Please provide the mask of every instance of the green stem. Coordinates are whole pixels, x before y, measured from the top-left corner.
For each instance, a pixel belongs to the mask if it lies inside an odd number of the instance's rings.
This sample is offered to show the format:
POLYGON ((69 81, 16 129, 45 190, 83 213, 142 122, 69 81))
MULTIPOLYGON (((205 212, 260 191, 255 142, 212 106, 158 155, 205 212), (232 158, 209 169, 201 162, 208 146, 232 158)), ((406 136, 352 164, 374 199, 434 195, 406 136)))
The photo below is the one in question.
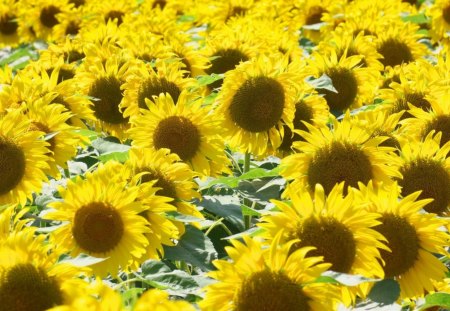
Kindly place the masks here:
POLYGON ((245 173, 249 171, 250 167, 250 153, 247 151, 245 154, 244 158, 244 162, 243 173, 245 173))

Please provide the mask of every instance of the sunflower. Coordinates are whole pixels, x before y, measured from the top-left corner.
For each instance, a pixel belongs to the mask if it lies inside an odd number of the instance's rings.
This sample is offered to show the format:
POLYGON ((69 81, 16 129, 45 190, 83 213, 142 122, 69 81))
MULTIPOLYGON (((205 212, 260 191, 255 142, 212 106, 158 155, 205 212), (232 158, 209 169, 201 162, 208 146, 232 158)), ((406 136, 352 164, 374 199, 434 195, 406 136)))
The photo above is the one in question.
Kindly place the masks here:
POLYGON ((433 280, 441 281, 445 276, 447 271, 445 264, 438 259, 437 255, 448 255, 444 248, 448 245, 449 234, 439 229, 447 224, 446 220, 439 218, 434 214, 420 212, 432 199, 418 200, 420 192, 414 192, 400 199, 400 188, 395 182, 389 187, 383 188, 379 187, 375 188, 370 182, 366 187, 360 183, 360 190, 354 193, 360 193, 357 200, 361 199, 369 211, 381 214, 380 220, 381 224, 373 228, 386 237, 388 247, 392 251, 380 250, 381 258, 384 263, 385 278, 393 278, 400 284, 401 292, 400 296, 402 299, 422 296, 426 292, 434 291, 433 280))
MULTIPOLYGON (((144 234, 151 230, 147 227, 148 223, 139 213, 144 213, 147 207, 137 200, 139 187, 128 185, 118 177, 111 179, 111 171, 117 172, 122 168, 117 162, 109 161, 93 173, 86 173, 86 180, 78 176, 74 181, 69 180, 65 189, 61 187, 59 191, 63 200, 50 203, 49 207, 54 209, 45 214, 45 218, 65 223, 52 233, 52 241, 63 249, 70 251, 71 256, 75 257, 82 253, 105 260, 91 265, 95 275, 103 277, 110 273, 113 277, 117 276, 119 268, 126 271, 138 261, 146 252, 146 247, 153 248, 159 245, 150 245, 144 234)), ((158 232, 153 231, 153 235, 158 236, 158 232)))
POLYGON ((28 131, 30 121, 23 116, 19 110, 15 110, 7 113, 0 121, 0 144, 1 148, 0 157, 0 205, 13 203, 25 205, 27 199, 31 199, 33 191, 40 191, 43 182, 47 180, 44 173, 48 168, 48 143, 40 139, 44 132, 37 131, 28 131))
POLYGON ((293 147, 299 152, 286 157, 281 161, 281 175, 285 178, 292 181, 288 188, 299 189, 309 188, 312 192, 316 184, 321 184, 328 194, 337 183, 345 182, 345 187, 357 187, 359 182, 366 183, 373 179, 375 183, 381 182, 390 183, 392 177, 402 177, 397 169, 400 159, 393 152, 395 148, 380 145, 389 137, 383 136, 371 137, 370 133, 364 128, 352 122, 350 115, 346 114, 341 123, 334 119, 332 124, 333 130, 326 126, 316 127, 305 123, 308 131, 298 131, 305 141, 294 142, 293 147))
POLYGON ((59 95, 50 93, 38 100, 27 104, 26 109, 26 115, 31 122, 28 130, 42 132, 50 137, 45 140, 49 143, 50 157, 53 161, 49 161, 50 168, 48 174, 56 178, 60 178, 60 172, 57 166, 67 169, 67 161, 72 159, 77 154, 77 147, 80 142, 80 138, 75 132, 76 128, 65 123, 71 116, 64 106, 60 105, 49 104, 59 95))
POLYGON ((162 60, 157 61, 154 68, 148 64, 143 62, 139 62, 130 69, 130 77, 123 86, 124 92, 124 98, 121 107, 124 111, 124 116, 127 117, 139 115, 139 109, 147 109, 146 99, 152 100, 156 97, 160 96, 160 94, 169 93, 175 103, 176 103, 182 91, 187 89, 196 85, 196 80, 192 78, 183 77, 185 72, 181 67, 182 62, 167 62, 162 60))
POLYGON ((141 114, 130 119, 132 126, 128 133, 132 141, 132 146, 139 148, 151 148, 156 150, 167 147, 173 153, 177 154, 181 160, 189 164, 194 171, 202 176, 213 176, 228 171, 227 166, 229 162, 224 154, 224 143, 219 135, 221 130, 218 124, 217 117, 210 113, 208 108, 201 107, 201 100, 193 99, 189 93, 182 91, 176 104, 167 92, 154 99, 154 103, 147 99, 145 101, 148 109, 141 109, 141 114))
POLYGON ((326 89, 317 89, 320 94, 324 95, 331 112, 335 114, 340 114, 348 109, 352 109, 362 106, 364 103, 371 102, 373 94, 378 85, 379 72, 375 69, 370 67, 365 67, 359 66, 364 57, 361 55, 347 56, 348 48, 339 59, 335 50, 330 51, 329 55, 325 54, 314 53, 310 61, 309 65, 314 77, 318 78, 324 74, 330 78, 334 87, 337 92, 326 89))
POLYGON ((159 58, 163 60, 175 57, 169 46, 165 44, 162 37, 154 34, 150 32, 129 32, 124 35, 123 43, 121 40, 121 45, 126 49, 130 50, 130 51, 134 57, 140 60, 154 65, 159 58))
POLYGON ((69 11, 61 12, 58 18, 61 22, 54 26, 54 31, 53 29, 55 41, 60 42, 64 42, 67 36, 73 37, 77 35, 80 31, 83 26, 83 18, 85 14, 82 8, 81 7, 77 8, 73 8, 69 11))
POLYGON ((158 150, 143 148, 131 148, 129 152, 129 158, 125 165, 131 170, 133 177, 140 180, 140 184, 143 192, 142 196, 145 202, 145 197, 149 197, 148 187, 157 188, 156 195, 171 198, 178 211, 183 214, 203 218, 202 214, 197 210, 193 204, 189 203, 193 198, 200 198, 200 194, 196 191, 197 185, 193 180, 196 175, 186 163, 181 162, 179 157, 168 149, 162 148, 158 150))
POLYGON ((419 199, 431 198, 434 200, 425 206, 426 212, 435 213, 441 215, 448 213, 450 205, 450 158, 448 154, 450 151, 450 141, 440 147, 441 132, 433 136, 433 132, 430 132, 423 141, 405 141, 401 147, 401 157, 402 161, 399 170, 403 177, 397 181, 402 190, 402 195, 406 196, 420 190, 421 192, 419 199))
POLYGON ((60 14, 64 12, 68 12, 70 10, 70 6, 67 0, 37 0, 30 3, 26 3, 27 7, 25 12, 26 16, 26 24, 31 27, 37 38, 45 40, 50 41, 54 39, 54 35, 53 31, 55 26, 60 23, 60 14))
POLYGON ((91 22, 93 25, 111 22, 116 22, 118 26, 127 21, 128 16, 132 14, 135 10, 137 6, 137 3, 131 1, 123 0, 117 0, 113 2, 104 2, 92 1, 83 7, 86 12, 90 12, 91 16, 91 22))
POLYGON ((323 263, 320 257, 313 257, 305 258, 313 248, 309 247, 300 248, 292 252, 291 247, 295 241, 279 245, 281 234, 278 234, 273 240, 269 247, 263 249, 263 244, 257 240, 244 236, 244 244, 236 240, 231 241, 232 247, 226 247, 227 252, 232 261, 216 260, 213 263, 219 270, 210 272, 209 276, 215 279, 219 282, 205 287, 206 294, 204 300, 199 303, 201 310, 217 310, 221 311, 230 310, 246 310, 250 311, 257 310, 327 310, 336 304, 338 295, 337 288, 329 284, 314 283, 317 277, 329 268, 331 264, 323 263))
POLYGON ((448 32, 450 29, 450 0, 437 0, 429 6, 428 5, 427 11, 427 15, 431 17, 431 33, 436 41, 448 37, 448 32))
POLYGON ((223 116, 221 127, 227 140, 231 147, 243 152, 249 152, 256 156, 263 156, 279 147, 284 136, 283 123, 292 128, 295 111, 295 105, 294 101, 297 94, 295 79, 299 78, 299 74, 287 71, 286 58, 277 60, 266 57, 260 57, 240 65, 234 70, 228 72, 225 76, 224 83, 217 99, 216 115, 223 116))
POLYGON ((83 45, 80 40, 75 38, 65 37, 65 40, 58 43, 50 43, 47 49, 40 51, 40 55, 39 59, 47 63, 57 63, 61 56, 66 64, 76 64, 81 63, 85 56, 83 49, 83 45))
POLYGON ((8 46, 15 47, 24 40, 19 34, 19 24, 18 20, 19 8, 18 4, 16 0, 7 0, 0 3, 0 47, 8 46))
POLYGON ((308 130, 304 123, 305 122, 309 123, 315 126, 321 126, 325 125, 329 118, 329 108, 324 98, 313 91, 309 94, 301 94, 295 104, 295 113, 293 123, 293 132, 288 126, 284 125, 284 136, 281 145, 277 148, 281 155, 285 155, 292 153, 292 146, 295 141, 302 140, 302 137, 296 132, 300 130, 306 131, 308 130))
MULTIPOLYGON (((81 269, 66 263, 57 263, 60 253, 55 251, 45 240, 45 235, 36 235, 36 228, 30 227, 22 227, 19 231, 15 231, 5 238, 0 238, 0 298, 3 310, 46 310, 52 307, 69 303, 79 295, 84 293, 87 283, 78 278, 86 274, 87 269, 81 269)), ((8 216, 13 216, 7 210, 8 216)))
POLYGON ((408 112, 415 118, 409 118, 403 121, 404 129, 404 133, 418 140, 423 140, 433 129, 436 133, 441 132, 442 134, 440 145, 442 146, 450 140, 450 92, 446 89, 443 95, 439 94, 436 99, 428 97, 428 100, 431 106, 431 110, 425 111, 421 108, 410 106, 410 110, 408 112))
POLYGON ((123 101, 123 96, 122 87, 129 75, 129 70, 130 62, 120 54, 112 54, 103 64, 101 58, 90 58, 86 57, 84 66, 78 70, 74 78, 79 87, 79 93, 89 96, 91 103, 91 109, 97 120, 94 124, 97 130, 104 130, 110 134, 120 138, 124 138, 124 132, 128 127, 128 118, 123 115, 120 106, 123 101))
MULTIPOLYGON (((323 256, 323 261, 331 264, 330 270, 342 273, 355 274, 371 277, 383 278, 384 274, 382 267, 377 260, 380 256, 379 249, 387 249, 383 242, 383 236, 372 228, 379 225, 378 214, 367 212, 355 203, 351 194, 344 195, 344 183, 340 183, 334 187, 326 197, 322 185, 317 185, 313 194, 302 190, 288 193, 291 199, 290 203, 275 200, 271 201, 279 209, 262 217, 261 222, 257 225, 265 229, 264 236, 271 240, 282 231, 281 243, 296 241, 293 245, 294 249, 310 246, 315 248, 307 256, 323 256)), ((347 305, 355 300, 355 295, 358 289, 353 290, 343 289, 343 293, 350 296, 344 299, 347 305)))
POLYGON ((197 310, 191 305, 187 301, 178 300, 180 301, 169 300, 167 292, 157 289, 150 289, 143 294, 139 299, 134 306, 133 310, 136 311, 148 311, 146 310, 161 311, 173 310, 184 311, 192 311, 197 310))
POLYGON ((424 36, 418 33, 419 25, 400 21, 391 21, 393 22, 381 26, 377 33, 380 34, 379 35, 376 41, 377 49, 378 53, 382 55, 381 63, 386 67, 394 67, 402 64, 403 63, 409 63, 420 58, 426 54, 426 46, 418 41, 424 36))

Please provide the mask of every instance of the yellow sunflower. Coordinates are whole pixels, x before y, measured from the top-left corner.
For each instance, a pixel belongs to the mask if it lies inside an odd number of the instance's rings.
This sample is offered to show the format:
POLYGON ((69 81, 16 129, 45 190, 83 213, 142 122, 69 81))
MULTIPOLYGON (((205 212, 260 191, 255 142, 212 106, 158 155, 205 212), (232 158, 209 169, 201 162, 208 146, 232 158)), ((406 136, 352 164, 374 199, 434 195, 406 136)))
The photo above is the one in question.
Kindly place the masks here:
POLYGON ((309 94, 301 94, 295 104, 295 113, 293 123, 293 132, 288 126, 284 125, 284 136, 281 144, 278 148, 281 157, 292 153, 292 146, 295 141, 302 140, 302 137, 295 131, 301 130, 306 131, 308 130, 303 122, 309 123, 315 126, 321 126, 325 125, 329 118, 329 108, 324 98, 313 91, 309 94))
POLYGON ((443 38, 448 38, 448 32, 450 29, 450 0, 437 0, 428 6, 426 11, 427 15, 431 17, 431 33, 436 41, 438 41, 443 38))
POLYGON ((133 311, 146 311, 150 310, 157 311, 195 311, 196 309, 191 305, 188 302, 179 300, 180 301, 169 300, 167 292, 157 289, 150 289, 143 294, 139 299, 134 306, 133 311))
POLYGON ((56 42, 64 42, 67 37, 73 37, 77 35, 80 31, 80 29, 84 26, 83 23, 86 14, 81 7, 77 8, 72 8, 71 10, 62 12, 58 16, 60 23, 54 26, 53 32, 54 34, 54 38, 56 42))
POLYGON ((442 134, 440 145, 442 146, 450 140, 450 92, 446 89, 443 94, 439 94, 437 99, 429 97, 427 98, 431 106, 431 110, 425 111, 421 108, 410 106, 409 113, 415 118, 408 118, 403 121, 404 129, 404 133, 418 140, 423 140, 433 129, 436 133, 441 132, 442 134))
POLYGON ((398 21, 393 20, 393 21, 385 25, 383 24, 379 26, 378 35, 376 42, 378 53, 382 55, 381 63, 386 67, 394 67, 402 64, 403 63, 409 63, 425 55, 427 50, 426 45, 418 41, 423 37, 418 31, 420 26, 408 22, 398 21))
POLYGON ((359 107, 366 103, 371 102, 374 92, 378 85, 379 72, 375 69, 371 67, 361 67, 361 62, 365 57, 361 55, 347 56, 349 49, 343 51, 343 55, 339 58, 335 50, 330 51, 329 55, 325 54, 314 53, 309 63, 310 70, 313 76, 318 78, 324 74, 328 76, 331 80, 336 92, 326 89, 318 89, 319 94, 324 95, 331 112, 335 114, 340 114, 348 109, 351 109, 359 107))
POLYGON ((25 40, 26 38, 21 37, 19 33, 19 22, 18 18, 19 12, 19 8, 18 4, 16 0, 5 0, 0 3, 0 47, 7 47, 5 46, 15 47, 25 40))
MULTIPOLYGON (((296 241, 293 245, 294 249, 310 246, 315 248, 307 256, 323 256, 324 262, 331 264, 330 270, 343 273, 362 275, 371 278, 383 278, 384 272, 379 262, 380 254, 379 249, 387 249, 383 243, 384 237, 372 228, 380 224, 377 213, 367 212, 355 203, 351 194, 344 195, 344 183, 340 183, 334 187, 326 197, 322 185, 316 185, 313 195, 303 190, 289 193, 290 203, 274 200, 272 201, 278 209, 262 217, 261 222, 257 225, 265 229, 263 236, 271 240, 282 231, 281 243, 296 241)), ((342 289, 344 304, 349 305, 355 301, 356 292, 364 297, 368 293, 363 287, 359 289, 342 289)))
POLYGON ((60 172, 57 166, 67 169, 67 161, 72 159, 77 154, 77 147, 80 142, 80 138, 75 132, 76 128, 65 123, 69 120, 71 115, 64 106, 60 105, 49 104, 59 95, 50 93, 40 99, 33 102, 27 103, 26 110, 26 115, 31 122, 28 130, 42 132, 50 137, 46 140, 49 144, 48 148, 50 151, 49 156, 53 161, 48 162, 50 167, 47 173, 56 178, 60 178, 60 172))
POLYGON ((80 40, 74 38, 66 37, 65 40, 58 43, 50 43, 47 49, 40 51, 40 60, 49 63, 57 63, 60 57, 62 57, 65 63, 71 64, 72 63, 81 63, 85 56, 83 49, 83 46, 80 40))
POLYGON ((57 263, 60 253, 55 251, 50 244, 45 242, 46 235, 36 235, 36 228, 28 227, 23 227, 18 231, 10 233, 8 237, 0 239, 0 300, 2 304, 1 308, 5 310, 46 310, 52 307, 69 303, 79 295, 84 293, 87 284, 78 277, 86 275, 87 269, 73 266, 67 263, 57 263))
POLYGON ((106 2, 108 1, 101 2, 95 1, 91 1, 83 7, 83 10, 90 13, 91 22, 93 25, 98 24, 106 24, 110 21, 115 21, 117 24, 119 26, 126 21, 127 17, 132 14, 135 10, 137 6, 137 2, 130 1, 124 0, 117 0, 113 2, 106 2))
POLYGON ((189 164, 194 171, 202 176, 213 176, 228 171, 227 166, 229 162, 224 154, 224 141, 219 135, 221 130, 218 124, 217 117, 210 113, 209 108, 202 107, 201 99, 193 98, 187 91, 182 91, 176 103, 167 92, 154 99, 154 103, 147 99, 145 101, 148 109, 141 109, 141 115, 132 117, 130 121, 132 125, 128 133, 133 141, 131 145, 140 148, 151 148, 156 150, 167 147, 173 153, 177 154, 181 160, 189 164))
MULTIPOLYGON (((139 193, 138 187, 127 185, 125 180, 111 179, 111 171, 120 171, 120 165, 113 161, 109 161, 93 173, 86 173, 86 180, 78 176, 74 181, 69 180, 65 189, 61 187, 59 191, 63 200, 50 203, 49 207, 53 209, 46 214, 45 218, 65 223, 52 233, 52 241, 63 249, 70 251, 71 256, 75 257, 82 253, 105 260, 91 265, 94 274, 103 277, 110 273, 113 277, 117 276, 119 268, 125 271, 129 270, 129 266, 135 266, 137 261, 145 254, 147 245, 150 248, 157 248, 159 245, 150 245, 144 234, 149 232, 148 223, 140 214, 145 212, 148 208, 136 199, 139 193)), ((157 237, 158 232, 152 232, 157 237)))
POLYGON ((432 199, 418 200, 419 192, 412 193, 399 200, 400 188, 395 182, 389 187, 383 188, 379 187, 375 188, 370 182, 367 186, 360 184, 360 190, 354 192, 359 194, 359 198, 369 211, 381 214, 380 220, 381 224, 373 228, 385 237, 390 251, 380 250, 383 265, 385 278, 394 278, 400 284, 401 292, 400 296, 402 299, 422 296, 426 292, 434 291, 433 279, 439 281, 445 277, 447 269, 444 263, 440 261, 437 255, 449 255, 444 248, 448 246, 449 234, 439 229, 447 224, 446 220, 438 217, 434 214, 420 212, 432 199))
POLYGON ((188 202, 195 198, 200 198, 200 194, 196 191, 197 185, 194 180, 196 173, 185 163, 180 161, 179 157, 168 149, 163 148, 156 150, 145 148, 136 148, 132 147, 129 152, 129 159, 125 164, 132 172, 133 178, 139 179, 143 194, 142 195, 144 202, 149 195, 148 186, 158 188, 156 195, 167 197, 173 200, 172 204, 176 206, 178 211, 183 214, 190 215, 200 218, 203 218, 202 214, 196 209, 195 205, 188 202))
POLYGON ((36 131, 29 131, 30 120, 23 116, 19 110, 15 110, 7 113, 0 121, 0 143, 1 147, 0 158, 0 205, 13 203, 25 205, 27 199, 31 199, 33 191, 40 191, 42 184, 47 178, 44 173, 49 167, 47 162, 50 160, 47 155, 49 151, 46 147, 50 144, 40 139, 44 132, 36 131))
POLYGON ((169 93, 175 103, 177 101, 181 92, 196 84, 196 80, 188 77, 183 77, 185 72, 181 67, 182 63, 178 62, 168 62, 161 60, 156 62, 154 68, 149 64, 143 62, 139 62, 134 66, 130 68, 129 79, 123 84, 124 94, 124 98, 121 107, 124 111, 124 116, 127 117, 139 115, 139 109, 147 109, 146 99, 152 100, 156 97, 160 96, 160 94, 169 93))
POLYGON ((450 151, 450 141, 440 147, 441 133, 439 133, 433 137, 433 131, 422 141, 405 141, 401 147, 401 158, 402 162, 399 168, 399 171, 403 177, 397 181, 402 190, 402 195, 405 196, 421 190, 420 199, 430 198, 434 200, 425 206, 426 212, 435 213, 441 215, 448 213, 450 205, 450 158, 448 154, 450 151))
POLYGON ((305 141, 294 142, 293 147, 298 153, 285 157, 281 162, 281 175, 288 180, 293 180, 287 188, 313 190, 316 184, 321 184, 328 194, 337 183, 345 182, 345 187, 357 187, 359 182, 366 184, 372 179, 376 183, 383 182, 387 183, 391 182, 391 177, 402 178, 397 169, 400 159, 393 152, 394 148, 380 145, 389 137, 383 136, 371 137, 370 132, 351 121, 351 117, 347 114, 341 122, 334 119, 332 125, 333 131, 327 126, 315 127, 306 123, 309 132, 303 131, 299 132, 305 141))
POLYGON ((263 248, 263 244, 257 240, 244 235, 244 244, 236 240, 231 241, 232 246, 225 247, 227 252, 232 261, 218 260, 212 262, 219 270, 210 272, 209 276, 219 281, 205 288, 206 294, 204 299, 199 304, 202 310, 214 310, 223 311, 228 310, 245 311, 262 310, 325 310, 332 309, 337 303, 338 289, 331 284, 313 283, 320 274, 326 271, 331 265, 322 262, 321 257, 313 257, 305 258, 313 248, 306 247, 291 251, 291 247, 295 241, 280 244, 281 233, 273 239, 269 247, 263 248))
POLYGON ((171 58, 175 56, 168 45, 164 42, 162 37, 154 34, 150 32, 129 32, 124 35, 124 40, 120 42, 124 48, 129 49, 133 56, 138 59, 143 61, 154 65, 158 59, 163 59, 163 60, 171 58))
POLYGON ((79 92, 84 95, 89 96, 91 103, 91 109, 96 118, 94 125, 97 130, 103 130, 110 134, 124 139, 124 131, 129 127, 128 120, 121 111, 120 106, 123 101, 123 97, 122 87, 129 75, 128 69, 130 64, 121 54, 112 54, 103 64, 101 58, 94 58, 90 59, 86 58, 84 66, 78 70, 74 78, 79 87, 79 92))
POLYGON ((54 39, 54 27, 60 23, 60 14, 64 12, 68 12, 70 10, 70 6, 67 0, 37 0, 30 3, 26 2, 22 4, 26 4, 26 8, 23 8, 26 15, 26 20, 24 20, 29 27, 31 27, 37 38, 45 40, 50 41, 54 39))
POLYGON ((260 57, 248 62, 242 63, 234 70, 228 72, 225 76, 225 80, 216 102, 215 116, 223 116, 220 126, 227 141, 232 148, 244 152, 249 152, 256 156, 263 156, 273 151, 280 146, 284 135, 283 123, 292 128, 295 111, 295 97, 297 93, 295 81, 301 75, 287 71, 286 58, 279 60, 266 57, 260 57))

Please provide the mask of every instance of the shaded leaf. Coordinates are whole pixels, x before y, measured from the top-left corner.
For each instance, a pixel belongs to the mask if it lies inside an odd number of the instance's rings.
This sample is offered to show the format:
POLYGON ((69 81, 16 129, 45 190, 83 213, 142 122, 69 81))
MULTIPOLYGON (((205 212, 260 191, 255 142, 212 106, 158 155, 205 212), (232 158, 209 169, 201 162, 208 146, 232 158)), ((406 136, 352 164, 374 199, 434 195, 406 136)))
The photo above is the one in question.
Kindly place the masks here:
POLYGON ((425 304, 421 306, 420 306, 419 310, 424 310, 431 307, 440 307, 448 309, 450 309, 450 294, 446 293, 438 293, 440 292, 436 293, 430 294, 425 297, 425 304))
POLYGON ((323 75, 318 78, 315 78, 312 76, 307 77, 305 80, 306 82, 316 89, 325 89, 332 92, 338 93, 338 92, 333 85, 331 78, 325 74, 321 74, 323 75))
POLYGON ((394 303, 399 298, 400 294, 400 287, 397 281, 390 279, 385 279, 376 283, 371 290, 368 297, 373 301, 385 305, 389 305, 394 303))

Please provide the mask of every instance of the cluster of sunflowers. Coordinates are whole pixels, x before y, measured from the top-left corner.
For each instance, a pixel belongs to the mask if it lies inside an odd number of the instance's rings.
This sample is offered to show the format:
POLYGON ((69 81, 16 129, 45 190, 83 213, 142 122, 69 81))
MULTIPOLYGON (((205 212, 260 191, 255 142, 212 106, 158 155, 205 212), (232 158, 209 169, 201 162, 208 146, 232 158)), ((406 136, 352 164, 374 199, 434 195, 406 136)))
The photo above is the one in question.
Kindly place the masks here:
MULTIPOLYGON (((45 42, 46 48, 22 69, 6 65, 0 71, 0 310, 246 310, 345 310, 377 299, 373 293, 387 284, 398 288, 390 309, 439 306, 450 307, 449 251, 450 163, 450 0, 423 1, 309 0, 123 0, 111 1, 79 0, 0 0, 0 47, 18 50, 35 41, 45 42), (145 264, 164 261, 172 279, 176 273, 202 278, 204 286, 183 296, 150 278, 145 264), (216 249, 212 258, 213 268, 197 267, 194 260, 174 260, 174 251, 191 232, 195 232, 216 249), (260 177, 281 179, 279 192, 264 202, 239 190, 238 183, 260 177), (235 233, 226 228, 230 213, 226 204, 207 209, 202 201, 232 196, 240 209, 242 228, 235 233), (220 184, 227 187, 226 195, 211 196, 212 189, 220 184), (220 225, 226 233, 213 241, 209 236, 220 225), (269 170, 256 166, 269 158, 275 165, 269 170), (443 300, 427 300, 433 293, 443 294, 443 300), (130 299, 130 289, 137 289, 134 299, 130 299)), ((268 183, 257 191, 267 190, 268 183)))

